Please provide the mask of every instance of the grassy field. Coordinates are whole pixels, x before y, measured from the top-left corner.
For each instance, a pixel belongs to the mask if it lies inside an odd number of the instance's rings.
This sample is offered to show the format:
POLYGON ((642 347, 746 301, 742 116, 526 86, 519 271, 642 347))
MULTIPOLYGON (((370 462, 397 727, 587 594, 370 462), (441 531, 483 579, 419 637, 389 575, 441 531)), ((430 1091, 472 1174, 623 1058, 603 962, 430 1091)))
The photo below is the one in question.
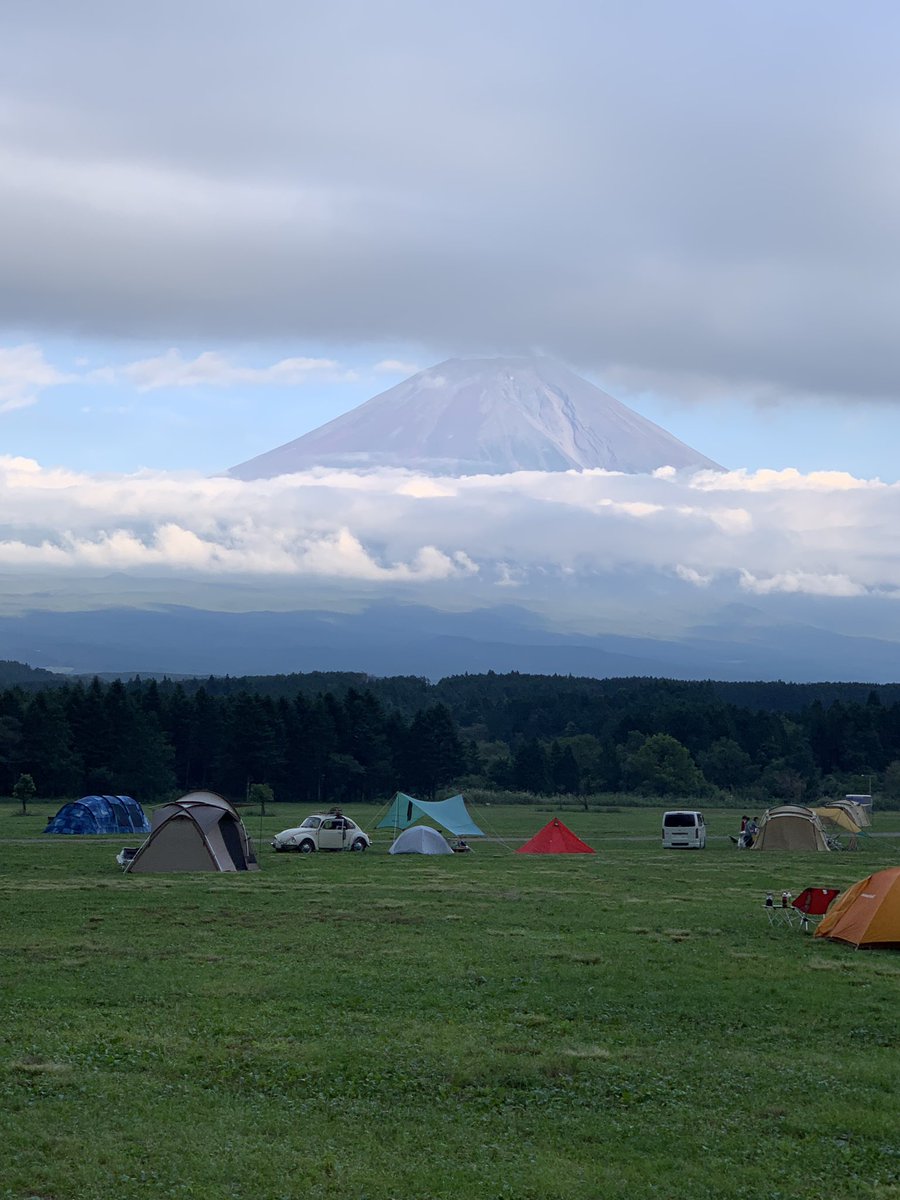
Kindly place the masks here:
MULTIPOLYGON (((748 855, 731 847, 736 813, 707 813, 712 839, 705 853, 661 851, 658 811, 567 813, 562 818, 599 851, 595 856, 538 858, 514 855, 510 848, 550 819, 537 808, 491 808, 475 814, 504 841, 480 844, 473 855, 433 859, 388 857, 386 834, 367 855, 274 855, 265 839, 304 814, 286 808, 246 823, 262 843, 259 875, 123 876, 113 860, 124 839, 39 838, 52 806, 23 817, 0 805, 3 1018, 0 1024, 0 1197, 49 1200, 148 1197, 392 1200, 737 1197, 793 1200, 900 1197, 899 953, 857 951, 768 924, 761 905, 766 890, 849 882, 900 860, 900 838, 871 837, 856 854, 748 855)), ((900 813, 875 817, 878 833, 900 830, 900 813)), ((373 810, 349 811, 371 831, 373 810)))

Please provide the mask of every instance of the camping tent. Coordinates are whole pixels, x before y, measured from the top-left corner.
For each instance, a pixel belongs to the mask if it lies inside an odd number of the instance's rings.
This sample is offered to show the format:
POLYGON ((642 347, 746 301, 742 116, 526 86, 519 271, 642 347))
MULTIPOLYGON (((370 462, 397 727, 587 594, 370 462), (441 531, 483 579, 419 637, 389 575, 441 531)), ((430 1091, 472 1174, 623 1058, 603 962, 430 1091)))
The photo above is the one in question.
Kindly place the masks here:
POLYGON ((535 854, 585 853, 593 854, 594 850, 574 834, 558 818, 554 818, 525 844, 517 849, 516 853, 535 854))
POLYGON ((871 794, 846 794, 843 802, 851 805, 861 810, 864 820, 860 823, 866 826, 871 825, 871 819, 872 803, 873 799, 871 794))
POLYGON ((196 792, 154 810, 150 835, 126 867, 127 872, 138 873, 197 871, 238 871, 259 869, 251 841, 236 811, 228 801, 211 792, 196 792))
POLYGON ((854 836, 861 832, 861 826, 849 813, 845 805, 836 803, 825 806, 817 807, 811 810, 823 821, 830 823, 854 836))
POLYGON ((752 846, 753 850, 827 851, 829 846, 819 817, 809 808, 793 805, 784 805, 767 810, 763 815, 758 832, 752 846))
POLYGON ((150 825, 139 803, 129 796, 119 795, 90 795, 65 804, 45 828, 44 833, 61 834, 119 834, 146 833, 150 832, 150 825))
POLYGON ((833 905, 816 930, 816 936, 844 941, 856 946, 900 945, 900 867, 893 867, 875 873, 853 885, 833 905))
POLYGON ((829 806, 841 809, 862 829, 871 826, 870 806, 859 802, 851 797, 828 802, 829 806))
POLYGON ((456 836, 484 836, 483 832, 476 826, 467 810, 464 799, 460 794, 439 802, 428 802, 422 801, 398 791, 393 798, 390 808, 375 828, 405 829, 423 818, 431 819, 456 836))
POLYGON ((402 831, 389 849, 389 854, 398 854, 411 853, 429 855, 452 855, 453 851, 443 836, 436 830, 427 826, 415 826, 402 831))

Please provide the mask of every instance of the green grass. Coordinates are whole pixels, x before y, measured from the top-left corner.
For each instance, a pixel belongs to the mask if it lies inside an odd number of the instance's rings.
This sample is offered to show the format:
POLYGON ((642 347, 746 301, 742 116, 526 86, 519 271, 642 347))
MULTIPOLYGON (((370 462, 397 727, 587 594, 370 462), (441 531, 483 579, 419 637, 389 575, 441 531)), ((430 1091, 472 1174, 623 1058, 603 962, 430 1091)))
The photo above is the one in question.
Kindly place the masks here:
MULTIPOLYGON (((0 1197, 82 1200, 97 1197, 335 1197, 374 1200, 639 1197, 793 1198, 900 1197, 900 1099, 897 1088, 899 953, 859 952, 768 924, 761 906, 765 890, 849 882, 900 860, 900 838, 871 838, 853 855, 754 855, 733 850, 735 812, 707 813, 712 840, 704 853, 661 851, 658 811, 565 813, 566 823, 599 850, 595 857, 525 857, 496 842, 449 859, 390 858, 384 832, 369 855, 274 855, 265 840, 303 814, 293 808, 246 820, 253 835, 263 834, 259 875, 122 876, 113 860, 124 839, 39 838, 53 805, 22 818, 0 807, 3 1014, 0 1036, 0 1197)), ((514 845, 550 818, 538 809, 495 807, 475 814, 514 845)), ((875 830, 900 830, 900 814, 883 814, 875 830)), ((350 810, 371 831, 374 810, 350 810)))

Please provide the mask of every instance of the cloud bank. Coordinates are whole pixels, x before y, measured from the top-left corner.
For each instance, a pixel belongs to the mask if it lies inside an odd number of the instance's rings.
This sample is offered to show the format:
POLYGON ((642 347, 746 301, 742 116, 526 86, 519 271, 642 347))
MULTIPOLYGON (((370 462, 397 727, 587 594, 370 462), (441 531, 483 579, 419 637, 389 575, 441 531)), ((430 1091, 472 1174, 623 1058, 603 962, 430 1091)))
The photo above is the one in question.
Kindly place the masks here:
POLYGON ((526 607, 532 593, 553 594, 563 620, 570 590, 581 583, 592 589, 597 615, 604 610, 603 579, 658 578, 684 591, 686 602, 715 585, 746 596, 900 597, 900 486, 835 473, 802 475, 795 471, 633 475, 595 471, 436 479, 398 470, 363 473, 317 470, 258 482, 157 473, 97 477, 43 468, 31 459, 0 458, 0 570, 48 571, 57 575, 116 572, 213 579, 237 589, 249 579, 275 580, 304 607, 304 585, 327 583, 336 599, 357 584, 366 584, 371 594, 403 592, 427 603, 456 587, 459 595, 502 603, 512 590, 526 607))

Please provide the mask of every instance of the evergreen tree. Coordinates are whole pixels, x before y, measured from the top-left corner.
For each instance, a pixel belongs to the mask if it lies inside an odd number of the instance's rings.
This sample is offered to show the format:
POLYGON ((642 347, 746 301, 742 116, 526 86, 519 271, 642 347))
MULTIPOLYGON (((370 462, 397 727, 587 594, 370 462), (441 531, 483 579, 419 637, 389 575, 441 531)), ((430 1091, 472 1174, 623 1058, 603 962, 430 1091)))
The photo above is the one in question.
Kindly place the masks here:
POLYGON ((224 703, 217 698, 211 696, 205 687, 199 687, 193 698, 193 711, 190 730, 189 772, 184 785, 187 790, 223 787, 219 780, 226 736, 224 703))
POLYGON ((80 791, 82 768, 80 758, 73 749, 71 732, 60 692, 47 690, 36 693, 27 709, 23 722, 22 739, 22 759, 23 773, 31 775, 36 785, 38 795, 45 797, 58 797, 75 794, 80 791))
POLYGON ((343 752, 361 768, 354 785, 359 799, 369 800, 379 793, 390 789, 393 773, 393 763, 385 728, 385 720, 381 705, 373 693, 349 689, 343 703, 344 715, 343 726, 346 732, 346 740, 343 747, 343 752))
POLYGON ((107 711, 106 690, 96 675, 86 689, 79 681, 66 694, 65 703, 73 741, 82 764, 82 778, 78 788, 87 793, 107 794, 114 791, 112 780, 111 761, 113 753, 113 738, 107 711))
POLYGON ((576 795, 580 793, 581 787, 581 780, 579 766, 570 745, 561 746, 559 742, 554 740, 551 745, 548 766, 551 786, 554 792, 576 795))
POLYGON ((230 794, 244 796, 251 782, 268 778, 280 762, 284 751, 284 732, 278 728, 275 708, 270 699, 242 692, 226 703, 226 736, 221 759, 222 785, 230 794))
POLYGON ((551 789, 547 754, 543 746, 536 738, 533 737, 521 743, 513 757, 511 773, 513 786, 519 790, 532 792, 538 794, 547 794, 551 789))
POLYGON ((465 766, 465 754, 452 717, 445 705, 435 705, 418 713, 413 720, 406 740, 405 775, 413 792, 434 799, 437 790, 447 785, 463 773, 465 766))
POLYGON ((22 734, 22 722, 20 718, 5 714, 0 716, 0 793, 9 795, 14 781, 18 775, 18 766, 21 756, 22 734))

